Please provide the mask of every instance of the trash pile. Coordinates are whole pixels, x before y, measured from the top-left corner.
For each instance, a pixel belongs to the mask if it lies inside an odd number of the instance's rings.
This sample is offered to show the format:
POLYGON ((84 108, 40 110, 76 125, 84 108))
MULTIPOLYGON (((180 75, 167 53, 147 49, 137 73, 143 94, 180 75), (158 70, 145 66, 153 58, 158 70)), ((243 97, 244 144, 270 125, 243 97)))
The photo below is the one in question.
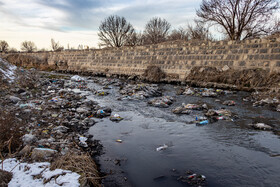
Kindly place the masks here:
POLYGON ((120 91, 119 91, 122 96, 121 99, 129 99, 140 100, 152 97, 157 97, 162 95, 162 93, 159 88, 158 85, 154 84, 128 84, 125 86, 120 88, 120 91))
POLYGON ((273 91, 260 92, 258 91, 253 92, 251 95, 245 98, 243 98, 243 101, 248 102, 252 102, 254 107, 268 106, 272 108, 274 110, 280 112, 280 92, 279 87, 277 92, 277 89, 273 91))
POLYGON ((216 110, 214 109, 210 109, 205 113, 205 117, 206 115, 210 120, 212 122, 219 121, 217 120, 221 120, 234 121, 232 112, 226 109, 220 109, 216 110))
MULTIPOLYGON (((65 88, 74 89, 79 89, 83 91, 91 91, 87 86, 87 84, 86 79, 77 75, 75 75, 71 77, 69 81, 68 80, 64 82, 65 85, 64 86, 65 88)), ((54 83, 61 80, 53 80, 54 83)))
POLYGON ((183 176, 178 177, 177 180, 181 182, 186 183, 192 186, 206 186, 206 177, 203 175, 191 172, 192 171, 187 171, 185 175, 183 176))
POLYGON ((177 93, 179 95, 189 95, 205 97, 216 97, 220 95, 224 95, 233 94, 237 92, 231 91, 218 89, 208 88, 195 88, 187 86, 185 89, 186 90, 178 90, 177 93))
POLYGON ((122 84, 120 80, 119 79, 105 78, 107 79, 96 77, 94 77, 93 80, 93 82, 101 85, 105 87, 106 88, 110 88, 110 85, 119 86, 122 84))
MULTIPOLYGON (((17 140, 21 142, 22 146, 13 149, 15 155, 23 161, 30 162, 46 161, 50 162, 67 154, 80 155, 86 152, 93 157, 101 151, 101 146, 98 141, 91 140, 92 135, 88 134, 88 129, 96 123, 94 119, 91 115, 95 117, 105 117, 111 115, 111 109, 105 108, 101 108, 96 102, 89 100, 82 94, 72 91, 71 85, 82 84, 86 86, 86 80, 74 76, 73 80, 63 79, 56 79, 50 78, 45 74, 40 74, 35 70, 25 70, 21 69, 20 75, 16 75, 14 81, 10 83, 6 89, 1 91, 0 104, 1 120, 9 119, 6 124, 1 124, 5 126, 16 122, 14 120, 25 122, 24 126, 20 128, 21 139, 17 140), (24 79, 30 80, 28 85, 20 81, 24 79), (1 115, 5 113, 7 115, 1 115)), ((8 153, 1 150, 3 157, 6 157, 8 153)), ((95 173, 95 178, 99 178, 95 173)))
POLYGON ((148 104, 155 107, 166 108, 170 106, 175 100, 173 97, 169 96, 164 96, 162 97, 156 98, 149 101, 148 100, 148 104))
POLYGON ((191 114, 193 110, 199 110, 208 109, 208 108, 206 104, 201 105, 195 104, 188 104, 182 103, 182 105, 178 107, 177 106, 174 110, 173 108, 172 111, 174 114, 191 114))

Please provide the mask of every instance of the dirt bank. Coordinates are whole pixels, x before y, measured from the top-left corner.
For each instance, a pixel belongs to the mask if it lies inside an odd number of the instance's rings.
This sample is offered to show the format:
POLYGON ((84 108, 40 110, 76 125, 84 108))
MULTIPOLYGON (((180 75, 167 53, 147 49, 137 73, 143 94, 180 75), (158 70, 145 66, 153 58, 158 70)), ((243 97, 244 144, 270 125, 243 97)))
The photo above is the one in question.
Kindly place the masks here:
POLYGON ((238 90, 252 91, 255 90, 266 90, 279 88, 280 80, 280 73, 272 72, 267 71, 269 70, 257 69, 250 69, 238 70, 226 68, 224 70, 213 67, 204 67, 200 66, 198 67, 194 67, 186 78, 186 82, 189 82, 193 84, 197 84, 197 85, 210 83, 215 84, 226 85, 230 85, 238 90))
POLYGON ((29 55, 14 54, 10 54, 6 56, 2 59, 8 60, 7 61, 14 65, 26 68, 34 68, 39 69, 44 71, 45 70, 53 70, 56 68, 54 67, 53 67, 48 64, 48 60, 47 57, 43 59, 37 58, 33 56, 29 55))

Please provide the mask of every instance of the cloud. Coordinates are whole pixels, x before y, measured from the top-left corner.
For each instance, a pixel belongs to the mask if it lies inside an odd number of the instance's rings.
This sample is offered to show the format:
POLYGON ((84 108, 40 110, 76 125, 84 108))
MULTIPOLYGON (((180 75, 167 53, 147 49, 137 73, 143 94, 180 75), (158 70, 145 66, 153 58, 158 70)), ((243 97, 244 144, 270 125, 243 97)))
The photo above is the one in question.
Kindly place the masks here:
POLYGON ((18 48, 20 42, 29 38, 37 41, 39 46, 45 45, 50 41, 49 37, 53 37, 59 41, 61 36, 65 42, 71 43, 71 37, 75 39, 75 46, 79 39, 75 35, 76 33, 81 39, 80 43, 88 43, 97 46, 98 43, 96 34, 100 22, 108 16, 113 14, 123 16, 139 31, 144 29, 145 25, 151 18, 156 16, 164 18, 171 23, 174 28, 185 25, 192 20, 195 15, 195 9, 199 8, 200 1, 194 0, 135 0, 0 0, 0 15, 1 19, 0 26, 0 39, 8 38, 12 41, 12 45, 16 44, 18 48), (18 40, 17 45, 15 40, 18 40))

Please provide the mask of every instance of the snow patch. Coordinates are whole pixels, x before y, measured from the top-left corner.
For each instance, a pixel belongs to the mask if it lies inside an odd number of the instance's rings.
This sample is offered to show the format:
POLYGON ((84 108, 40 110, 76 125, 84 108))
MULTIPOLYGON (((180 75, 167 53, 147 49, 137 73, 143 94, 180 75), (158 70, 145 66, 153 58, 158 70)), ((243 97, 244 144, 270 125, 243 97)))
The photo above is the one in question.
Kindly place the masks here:
POLYGON ((15 71, 17 68, 17 67, 0 58, 0 73, 2 73, 4 77, 5 78, 9 80, 11 82, 13 82, 15 78, 15 71))
POLYGON ((50 168, 50 163, 46 162, 36 163, 21 163, 17 160, 13 158, 11 159, 4 160, 3 166, 4 164, 4 170, 13 173, 13 177, 11 181, 9 182, 9 186, 24 187, 28 186, 33 187, 43 186, 46 187, 58 187, 63 186, 72 187, 76 187, 80 186, 79 182, 78 178, 79 180, 80 175, 74 172, 67 170, 58 169, 51 171, 50 168), (45 181, 46 183, 43 182, 45 181))

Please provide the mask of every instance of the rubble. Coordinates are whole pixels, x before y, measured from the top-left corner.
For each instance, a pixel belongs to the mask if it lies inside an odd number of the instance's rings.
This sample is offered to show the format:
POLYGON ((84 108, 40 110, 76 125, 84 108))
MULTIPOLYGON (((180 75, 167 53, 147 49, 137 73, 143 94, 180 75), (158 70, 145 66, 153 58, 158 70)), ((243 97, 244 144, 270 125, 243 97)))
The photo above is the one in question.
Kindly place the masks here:
POLYGON ((46 148, 34 148, 32 151, 31 159, 37 161, 48 161, 46 160, 50 161, 57 151, 52 149, 46 148))
POLYGON ((205 114, 205 116, 209 117, 212 121, 222 120, 233 121, 232 114, 232 112, 226 109, 221 109, 217 110, 213 109, 209 109, 205 114))
POLYGON ((201 110, 205 109, 205 106, 207 109, 207 105, 205 104, 201 105, 195 104, 188 104, 182 103, 182 106, 177 107, 174 109, 172 109, 172 112, 175 114, 188 114, 192 113, 192 110, 201 110))
MULTIPOLYGON (((0 98, 1 112, 11 113, 15 113, 17 121, 22 121, 27 122, 24 126, 19 129, 20 141, 22 141, 22 147, 16 147, 12 149, 13 153, 17 151, 15 155, 25 161, 31 162, 40 161, 52 161, 70 152, 77 154, 81 154, 86 152, 93 156, 100 151, 100 146, 98 141, 94 141, 89 138, 93 137, 87 133, 88 129, 97 122, 90 116, 95 113, 97 117, 106 117, 111 115, 111 109, 101 108, 98 103, 87 99, 81 91, 94 91, 87 87, 87 80, 78 76, 69 77, 64 76, 58 80, 56 76, 46 73, 40 73, 35 70, 29 70, 19 69, 14 74, 13 82, 7 83, 6 88, 1 94, 8 95, 0 98), (101 114, 100 110, 104 110, 104 114, 101 114), (28 84, 25 80, 29 80, 28 84)), ((8 153, 2 152, 4 158, 8 153)), ((13 142, 17 141, 13 138, 13 142)), ((15 145, 21 145, 20 143, 15 145)))
POLYGON ((149 101, 148 100, 148 104, 153 106, 156 107, 166 108, 170 106, 175 100, 173 97, 169 96, 164 96, 162 97, 153 99, 149 101))
POLYGON ((222 95, 224 95, 233 94, 237 92, 231 91, 218 89, 210 88, 195 88, 188 86, 184 89, 186 90, 179 90, 178 89, 177 94, 182 95, 190 95, 204 97, 216 97, 222 95))
POLYGON ((128 84, 123 87, 120 88, 120 91, 119 91, 122 96, 121 99, 128 99, 141 100, 146 98, 155 97, 161 96, 162 94, 157 84, 128 84))

